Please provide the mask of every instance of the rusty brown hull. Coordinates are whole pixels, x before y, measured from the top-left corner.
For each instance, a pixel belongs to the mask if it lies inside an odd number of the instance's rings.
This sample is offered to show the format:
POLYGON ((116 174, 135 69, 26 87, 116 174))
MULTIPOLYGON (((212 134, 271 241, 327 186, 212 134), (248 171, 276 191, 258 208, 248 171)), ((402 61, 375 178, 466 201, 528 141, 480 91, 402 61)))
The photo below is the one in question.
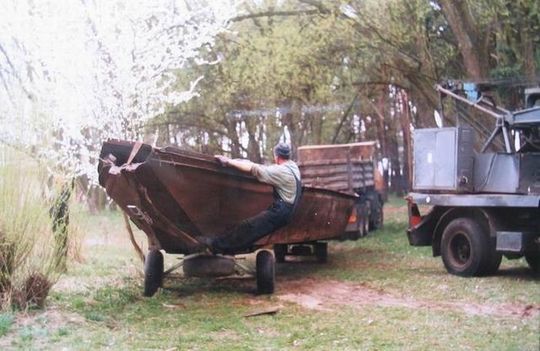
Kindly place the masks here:
MULTIPOLYGON (((108 194, 129 216, 134 223, 147 234, 151 245, 171 253, 191 253, 196 251, 196 242, 193 238, 200 235, 214 237, 222 235, 241 221, 255 215, 269 206, 272 201, 272 188, 250 176, 229 168, 223 168, 211 156, 183 151, 175 148, 153 148, 149 145, 120 141, 107 141, 103 146, 98 167, 100 184, 105 188, 108 194), (110 155, 114 155, 114 162, 107 161, 110 155)), ((337 238, 342 235, 354 203, 354 197, 326 190, 304 187, 302 199, 290 224, 256 243, 255 248, 274 243, 297 243, 337 238)))

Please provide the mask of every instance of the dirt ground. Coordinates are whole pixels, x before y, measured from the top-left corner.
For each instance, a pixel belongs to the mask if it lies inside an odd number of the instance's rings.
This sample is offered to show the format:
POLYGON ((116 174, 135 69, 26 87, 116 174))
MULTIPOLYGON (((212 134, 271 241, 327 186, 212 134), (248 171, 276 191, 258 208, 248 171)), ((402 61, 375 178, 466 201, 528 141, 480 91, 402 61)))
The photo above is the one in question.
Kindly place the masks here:
POLYGON ((424 309, 461 312, 471 315, 528 318, 532 318, 540 315, 540 306, 531 304, 523 305, 501 304, 495 305, 461 302, 449 302, 426 299, 421 300, 402 295, 393 295, 381 290, 377 290, 362 284, 356 284, 334 280, 326 280, 305 278, 297 280, 280 282, 277 295, 280 300, 298 304, 307 309, 327 311, 333 310, 345 305, 351 307, 360 309, 366 306, 401 307, 415 309, 424 309))

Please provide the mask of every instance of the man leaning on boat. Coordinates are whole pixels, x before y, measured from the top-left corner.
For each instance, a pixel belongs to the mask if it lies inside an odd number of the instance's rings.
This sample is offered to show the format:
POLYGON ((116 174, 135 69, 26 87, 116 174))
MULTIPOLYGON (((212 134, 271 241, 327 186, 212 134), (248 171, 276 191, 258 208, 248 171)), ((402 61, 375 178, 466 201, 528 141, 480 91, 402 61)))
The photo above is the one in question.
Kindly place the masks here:
POLYGON ((236 252, 248 248, 259 239, 273 232, 289 223, 301 195, 300 171, 296 163, 290 160, 291 152, 290 145, 283 143, 279 143, 274 148, 274 160, 275 164, 267 166, 243 160, 236 160, 220 155, 215 158, 225 167, 232 167, 244 172, 250 173, 260 181, 273 186, 273 203, 267 209, 252 217, 244 220, 237 226, 227 233, 216 238, 204 237, 197 237, 198 241, 207 246, 215 253, 223 253, 236 252))

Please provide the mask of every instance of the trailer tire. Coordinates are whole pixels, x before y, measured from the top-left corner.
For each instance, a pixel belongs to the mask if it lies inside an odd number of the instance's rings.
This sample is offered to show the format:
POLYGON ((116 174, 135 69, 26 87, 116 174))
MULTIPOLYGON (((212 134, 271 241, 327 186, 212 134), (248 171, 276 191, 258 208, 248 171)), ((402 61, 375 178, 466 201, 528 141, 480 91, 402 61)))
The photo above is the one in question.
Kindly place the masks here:
POLYGON ((328 252, 328 243, 324 242, 318 242, 314 244, 314 253, 318 263, 325 263, 327 262, 328 252))
POLYGON ((268 250, 262 250, 257 253, 256 258, 256 274, 257 292, 260 294, 273 294, 275 287, 275 259, 272 253, 268 250))
POLYGON ((285 262, 285 258, 288 250, 288 245, 286 244, 274 244, 273 247, 274 254, 276 263, 283 263, 285 262))
POLYGON ((483 227, 471 218, 458 218, 451 221, 444 230, 442 237, 441 248, 442 260, 448 272, 452 274, 465 277, 482 275, 487 269, 491 258, 489 250, 490 246, 490 242, 488 234, 483 227))
POLYGON ((157 291, 161 287, 163 278, 164 266, 163 254, 158 250, 152 250, 148 252, 145 258, 144 271, 144 296, 149 297, 153 296, 157 291))
POLYGON ((540 254, 538 253, 534 253, 536 254, 527 254, 526 253, 525 258, 528 264, 532 271, 536 273, 540 273, 540 254))

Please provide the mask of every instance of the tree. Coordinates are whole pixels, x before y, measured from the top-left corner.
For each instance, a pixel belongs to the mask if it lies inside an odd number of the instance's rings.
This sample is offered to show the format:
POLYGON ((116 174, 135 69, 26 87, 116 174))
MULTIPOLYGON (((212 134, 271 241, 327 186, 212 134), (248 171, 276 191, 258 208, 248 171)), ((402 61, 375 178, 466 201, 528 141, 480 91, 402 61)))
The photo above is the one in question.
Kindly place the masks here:
MULTIPOLYGON (((233 32, 220 36, 213 49, 208 52, 209 60, 220 59, 218 64, 194 71, 205 76, 207 84, 201 83, 198 98, 185 105, 172 108, 169 123, 187 126, 197 121, 196 134, 207 129, 219 138, 213 150, 218 151, 224 146, 232 155, 260 159, 259 152, 268 155, 269 145, 280 137, 288 137, 293 144, 348 142, 365 138, 378 140, 380 156, 392 159, 393 173, 406 176, 411 127, 434 127, 433 113, 440 105, 433 85, 447 78, 485 79, 512 70, 518 74, 531 71, 531 43, 536 43, 534 28, 537 24, 537 12, 532 1, 462 1, 362 1, 330 2, 310 1, 284 1, 248 2, 247 11, 234 18, 233 32), (510 20, 526 16, 523 26, 510 20), (204 118, 190 118, 202 113, 204 118)), ((446 124, 456 123, 450 117, 446 124)))
POLYGON ((59 169, 71 175, 87 174, 95 179, 95 165, 102 140, 108 138, 142 139, 142 128, 145 121, 164 110, 168 104, 178 104, 193 98, 198 77, 179 88, 174 72, 183 68, 187 60, 197 57, 201 45, 212 45, 214 36, 226 28, 228 19, 235 16, 237 5, 234 0, 217 2, 191 1, 163 1, 150 3, 143 1, 83 2, 31 1, 3 2, 0 9, 0 81, 0 122, 11 127, 0 130, 0 141, 32 148, 31 152, 44 159, 51 169, 59 169))
POLYGON ((200 67, 188 73, 187 81, 198 74, 205 74, 205 80, 200 85, 200 97, 171 110, 167 116, 159 117, 174 125, 193 126, 199 121, 194 134, 208 122, 211 132, 216 134, 216 125, 221 130, 218 134, 227 139, 225 144, 229 144, 226 150, 236 157, 241 156, 235 152, 259 161, 262 156, 269 156, 271 148, 279 138, 285 138, 295 146, 315 141, 320 142, 334 134, 336 117, 345 111, 354 95, 350 90, 356 88, 341 86, 346 72, 343 56, 335 50, 335 41, 329 33, 334 33, 341 24, 332 18, 315 19, 303 16, 293 20, 286 18, 259 20, 254 24, 243 22, 234 26, 237 32, 220 36, 209 59, 221 56, 221 61, 214 66, 200 67))

